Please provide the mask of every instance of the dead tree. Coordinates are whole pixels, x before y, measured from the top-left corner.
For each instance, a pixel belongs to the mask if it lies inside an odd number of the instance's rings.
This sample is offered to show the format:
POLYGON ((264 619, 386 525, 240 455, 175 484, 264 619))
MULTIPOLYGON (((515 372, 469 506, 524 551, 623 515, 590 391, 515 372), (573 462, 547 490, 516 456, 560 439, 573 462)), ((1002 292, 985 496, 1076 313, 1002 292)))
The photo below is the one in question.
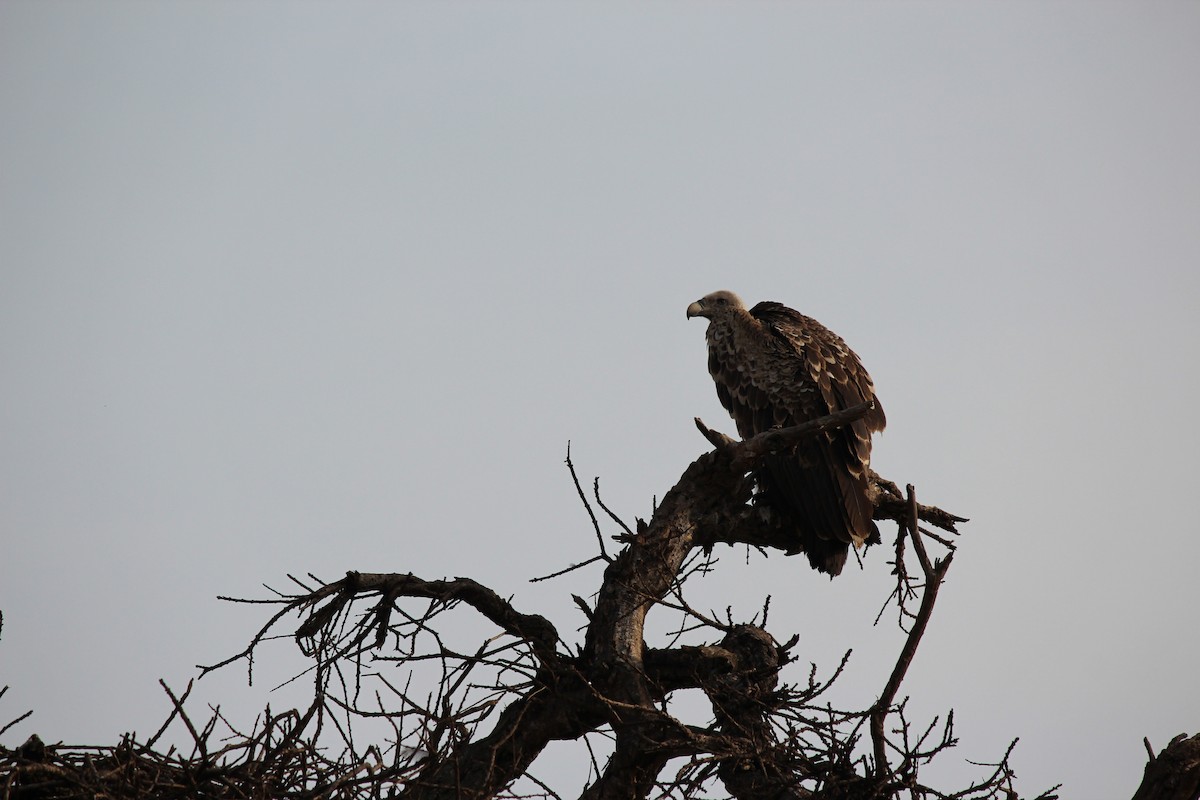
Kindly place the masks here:
MULTIPOLYGON (((334 583, 295 580, 299 590, 263 600, 236 600, 278 607, 243 651, 203 672, 244 661, 253 671, 254 655, 283 629, 309 659, 314 693, 308 709, 262 714, 248 731, 240 730, 217 709, 200 725, 185 710, 191 686, 179 696, 163 683, 172 711, 163 726, 143 744, 131 734, 110 748, 49 746, 36 736, 12 751, 0 746, 0 798, 291 798, 400 799, 563 797, 530 771, 535 759, 556 741, 575 741, 592 756, 581 798, 698 798, 724 795, 741 800, 936 798, 1014 800, 1012 745, 970 785, 953 790, 932 788, 922 778, 922 768, 956 744, 952 712, 922 724, 910 719, 899 690, 932 615, 939 588, 953 562, 954 542, 931 528, 955 534, 960 517, 917 503, 912 486, 905 491, 875 474, 871 481, 875 517, 896 522, 891 597, 906 637, 885 685, 857 708, 838 708, 827 698, 847 659, 820 678, 815 664, 797 683, 780 682, 799 637, 781 643, 766 630, 767 606, 751 620, 716 619, 689 606, 682 590, 690 577, 713 567, 709 552, 719 544, 743 544, 770 554, 793 544, 769 512, 753 503, 749 472, 763 455, 851 421, 867 410, 862 406, 738 443, 697 423, 715 449, 690 464, 647 522, 627 526, 601 502, 597 484, 592 499, 582 490, 568 452, 567 464, 596 533, 599 555, 548 579, 601 560, 606 567, 593 604, 573 595, 587 622, 580 642, 572 642, 541 615, 521 612, 496 592, 470 579, 428 580, 409 574, 350 573, 334 583), (454 608, 468 609, 500 630, 471 649, 456 648, 444 634, 454 608), (671 702, 683 690, 700 690, 712 710, 706 724, 688 724, 672 713, 671 702), (684 622, 669 641, 647 644, 645 620, 655 608, 674 609, 684 622), (176 720, 188 731, 192 751, 155 747, 176 720), (619 553, 610 556, 595 509, 621 527, 619 553), (363 735, 360 726, 370 723, 383 726, 383 735, 363 735), (685 631, 704 643, 682 644, 685 631)), ((1200 795, 1200 737, 1180 736, 1151 758, 1135 800, 1196 800, 1200 795)), ((1037 798, 1055 799, 1056 786, 1037 798)))
POLYGON ((590 800, 707 796, 719 790, 741 800, 777 798, 1014 797, 1007 751, 976 783, 956 792, 939 792, 921 782, 920 768, 955 743, 952 714, 917 728, 906 719, 899 691, 953 558, 953 543, 921 525, 922 521, 951 533, 962 518, 916 502, 911 485, 905 495, 882 477, 873 479, 875 517, 896 522, 893 599, 909 634, 885 687, 861 709, 836 709, 821 698, 841 670, 822 680, 814 668, 800 684, 780 683, 780 670, 791 661, 796 638, 781 644, 763 628, 764 618, 739 622, 710 618, 688 606, 681 588, 716 544, 743 544, 766 551, 789 547, 788 535, 769 512, 752 502, 750 471, 762 456, 852 421, 870 409, 865 404, 806 424, 737 442, 696 423, 715 448, 692 463, 646 521, 628 527, 599 500, 588 500, 567 457, 572 477, 593 523, 605 572, 593 605, 574 595, 587 620, 582 642, 572 643, 543 616, 521 612, 491 589, 467 578, 428 580, 409 574, 349 573, 337 582, 309 585, 273 600, 281 606, 243 652, 205 671, 251 657, 291 614, 301 615, 293 637, 313 663, 316 693, 302 723, 319 727, 334 719, 348 751, 357 752, 349 729, 357 717, 385 720, 392 733, 386 752, 373 750, 371 771, 357 779, 364 785, 387 785, 409 800, 557 795, 529 771, 534 761, 553 741, 605 739, 606 759, 594 757, 591 777, 581 796, 590 800), (455 652, 437 633, 443 613, 466 605, 502 631, 472 652, 455 652), (656 607, 674 608, 712 637, 702 645, 651 646, 644 631, 647 614, 656 607), (673 694, 699 688, 712 706, 712 719, 705 725, 685 724, 667 709, 673 694), (399 681, 379 667, 393 661, 414 669, 431 661, 438 666, 434 689, 399 681), (597 507, 622 527, 620 552, 610 556, 594 511, 597 507), (374 692, 362 689, 367 678, 376 681, 374 692))

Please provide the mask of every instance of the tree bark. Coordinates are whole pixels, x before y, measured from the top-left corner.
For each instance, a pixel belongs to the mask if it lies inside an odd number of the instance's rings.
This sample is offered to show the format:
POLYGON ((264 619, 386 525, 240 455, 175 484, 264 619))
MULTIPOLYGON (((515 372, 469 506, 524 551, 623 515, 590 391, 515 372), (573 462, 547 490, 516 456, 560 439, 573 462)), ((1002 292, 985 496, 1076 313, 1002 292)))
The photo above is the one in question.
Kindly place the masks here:
POLYGON ((1200 796, 1200 734, 1187 738, 1186 734, 1179 734, 1156 756, 1151 750, 1151 757, 1145 768, 1143 780, 1132 800, 1198 800, 1200 796))

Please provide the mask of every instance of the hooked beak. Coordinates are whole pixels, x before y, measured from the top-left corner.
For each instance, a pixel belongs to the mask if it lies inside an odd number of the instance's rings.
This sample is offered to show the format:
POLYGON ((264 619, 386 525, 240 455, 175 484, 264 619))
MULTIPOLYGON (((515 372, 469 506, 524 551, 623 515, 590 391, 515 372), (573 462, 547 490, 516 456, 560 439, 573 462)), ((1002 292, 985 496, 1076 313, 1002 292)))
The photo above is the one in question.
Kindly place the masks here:
POLYGON ((687 318, 689 319, 696 316, 706 316, 704 312, 704 307, 700 301, 697 301, 690 304, 687 308, 687 318))

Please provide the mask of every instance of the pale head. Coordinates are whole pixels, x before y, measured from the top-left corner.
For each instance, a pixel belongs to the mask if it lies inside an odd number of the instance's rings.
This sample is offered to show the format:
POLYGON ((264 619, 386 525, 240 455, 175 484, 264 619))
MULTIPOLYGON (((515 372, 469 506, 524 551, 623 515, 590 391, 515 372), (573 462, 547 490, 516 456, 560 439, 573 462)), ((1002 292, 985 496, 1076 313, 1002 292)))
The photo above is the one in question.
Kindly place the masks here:
POLYGON ((688 306, 687 311, 687 317, 701 316, 712 319, 716 316, 722 316, 731 312, 744 311, 745 307, 740 299, 735 293, 725 290, 721 290, 709 294, 688 306))

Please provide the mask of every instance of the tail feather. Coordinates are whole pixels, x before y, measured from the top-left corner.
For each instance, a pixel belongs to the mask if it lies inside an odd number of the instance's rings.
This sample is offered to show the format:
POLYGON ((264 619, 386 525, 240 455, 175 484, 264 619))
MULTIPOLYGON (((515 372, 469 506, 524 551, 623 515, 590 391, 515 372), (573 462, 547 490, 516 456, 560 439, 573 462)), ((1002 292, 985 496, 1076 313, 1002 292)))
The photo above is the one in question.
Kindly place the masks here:
POLYGON ((879 540, 878 530, 872 518, 873 509, 868 496, 865 476, 852 475, 833 455, 829 438, 819 436, 798 446, 793 453, 768 456, 757 477, 761 499, 789 523, 794 525, 800 549, 804 550, 813 568, 831 575, 840 573, 846 562, 850 545, 858 546, 879 540))

